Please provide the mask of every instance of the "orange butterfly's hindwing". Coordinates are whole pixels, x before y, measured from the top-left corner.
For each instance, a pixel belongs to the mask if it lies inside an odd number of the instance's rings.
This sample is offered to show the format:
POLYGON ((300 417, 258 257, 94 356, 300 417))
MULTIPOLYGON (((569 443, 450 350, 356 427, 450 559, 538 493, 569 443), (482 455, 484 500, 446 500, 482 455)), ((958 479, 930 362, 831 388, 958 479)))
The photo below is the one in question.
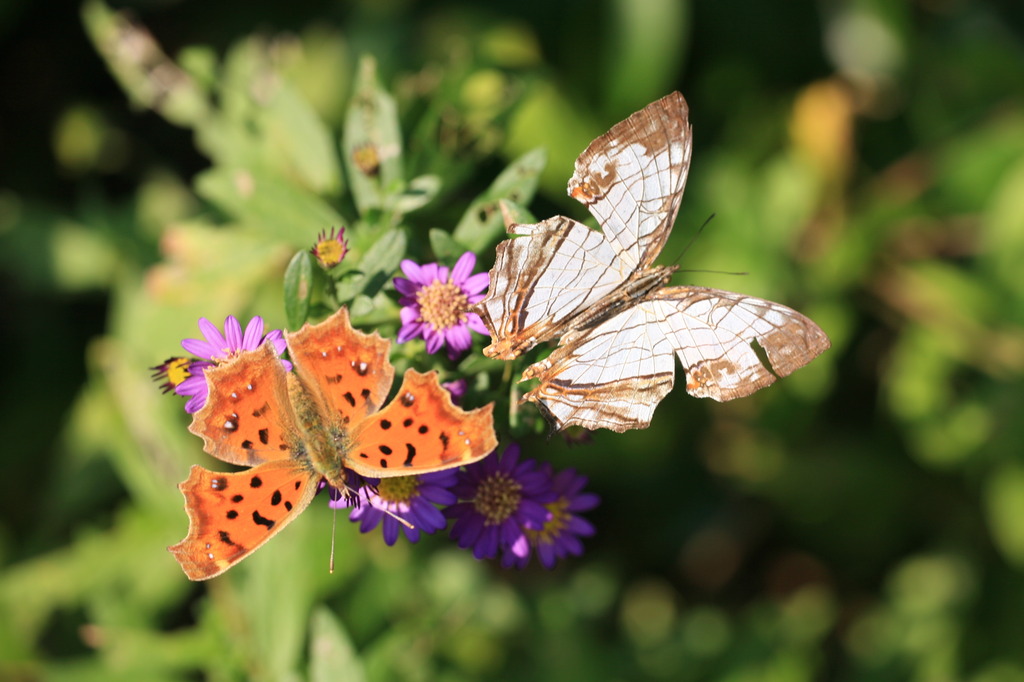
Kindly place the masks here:
POLYGON ((320 476, 311 470, 292 461, 283 460, 266 463, 243 472, 231 473, 213 472, 194 464, 189 478, 178 486, 185 497, 185 506, 189 519, 189 532, 182 541, 168 548, 172 552, 186 574, 191 580, 203 580, 217 576, 249 555, 279 531, 307 507, 317 492, 320 476))

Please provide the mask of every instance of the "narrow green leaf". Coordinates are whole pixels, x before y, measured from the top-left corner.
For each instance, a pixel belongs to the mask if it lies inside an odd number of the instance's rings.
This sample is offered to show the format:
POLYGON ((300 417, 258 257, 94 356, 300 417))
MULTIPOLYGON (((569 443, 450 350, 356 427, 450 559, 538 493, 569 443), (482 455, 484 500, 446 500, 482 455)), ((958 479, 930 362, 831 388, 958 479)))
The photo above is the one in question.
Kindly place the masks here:
POLYGON ((299 329, 307 319, 314 286, 314 257, 307 251, 299 251, 294 256, 287 267, 284 277, 284 305, 289 328, 294 330, 299 329))
POLYGON ((540 174, 546 164, 547 155, 544 149, 538 148, 525 154, 514 161, 497 177, 488 189, 472 202, 453 232, 453 240, 478 253, 500 239, 505 233, 504 225, 498 201, 505 199, 524 205, 531 201, 537 188, 540 174))
POLYGON ((396 103, 377 83, 376 60, 365 56, 360 63, 359 74, 345 121, 342 151, 345 166, 355 203, 362 216, 373 210, 385 208, 387 195, 400 193, 403 189, 402 146, 396 103))
POLYGON ((403 229, 397 228, 386 231, 368 250, 360 262, 360 271, 347 274, 338 284, 336 291, 337 299, 342 303, 350 301, 360 294, 373 298, 387 283, 392 275, 398 270, 401 260, 406 256, 407 238, 403 229))

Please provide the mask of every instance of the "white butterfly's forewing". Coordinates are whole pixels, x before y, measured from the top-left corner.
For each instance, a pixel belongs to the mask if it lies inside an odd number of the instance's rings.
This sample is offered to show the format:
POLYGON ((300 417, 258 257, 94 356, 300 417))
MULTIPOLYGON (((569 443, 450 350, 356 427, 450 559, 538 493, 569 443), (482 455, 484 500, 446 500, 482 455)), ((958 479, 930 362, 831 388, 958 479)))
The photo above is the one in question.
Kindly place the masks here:
POLYGON ((557 216, 537 224, 516 224, 509 227, 510 234, 519 235, 498 245, 488 296, 476 307, 493 339, 492 345, 485 349, 487 356, 505 359, 514 358, 537 343, 564 334, 566 321, 606 297, 630 275, 617 254, 617 248, 601 233, 568 218, 557 216))
POLYGON ((568 184, 568 193, 588 206, 608 238, 617 243, 630 268, 644 268, 650 265, 661 251, 673 225, 682 196, 690 164, 692 141, 686 102, 680 93, 675 92, 635 113, 592 142, 576 161, 574 173, 568 184))

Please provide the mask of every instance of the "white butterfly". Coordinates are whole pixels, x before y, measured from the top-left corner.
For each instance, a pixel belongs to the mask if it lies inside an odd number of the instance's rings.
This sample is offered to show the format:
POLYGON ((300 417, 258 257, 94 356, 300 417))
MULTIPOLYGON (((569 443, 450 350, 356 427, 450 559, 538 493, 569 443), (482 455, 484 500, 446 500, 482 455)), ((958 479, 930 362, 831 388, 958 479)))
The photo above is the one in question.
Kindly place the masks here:
POLYGON ((688 393, 721 401, 746 396, 803 366, 830 346, 829 339, 815 323, 786 306, 753 297, 704 287, 667 287, 676 266, 652 266, 667 240, 680 203, 690 163, 692 138, 687 103, 676 91, 629 117, 592 142, 577 160, 567 192, 587 206, 603 228, 599 232, 561 215, 533 224, 510 224, 506 230, 516 237, 499 243, 488 296, 476 306, 493 339, 483 353, 490 357, 511 360, 541 342, 560 337, 559 345, 547 358, 525 369, 522 380, 539 379, 539 385, 522 399, 538 403, 559 430, 571 425, 620 431, 649 426, 655 407, 673 387, 676 354, 684 366, 688 393))

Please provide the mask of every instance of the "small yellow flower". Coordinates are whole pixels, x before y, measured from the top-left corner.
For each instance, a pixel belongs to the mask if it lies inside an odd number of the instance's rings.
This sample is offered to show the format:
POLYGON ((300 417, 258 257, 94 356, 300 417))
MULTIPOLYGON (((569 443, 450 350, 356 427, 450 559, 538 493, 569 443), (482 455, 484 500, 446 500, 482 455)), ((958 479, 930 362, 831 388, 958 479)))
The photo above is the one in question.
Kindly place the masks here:
POLYGON ((339 264, 348 252, 347 242, 344 238, 344 226, 336 231, 332 226, 329 233, 325 230, 318 235, 316 245, 311 249, 311 253, 316 257, 320 265, 325 269, 329 269, 339 264))

